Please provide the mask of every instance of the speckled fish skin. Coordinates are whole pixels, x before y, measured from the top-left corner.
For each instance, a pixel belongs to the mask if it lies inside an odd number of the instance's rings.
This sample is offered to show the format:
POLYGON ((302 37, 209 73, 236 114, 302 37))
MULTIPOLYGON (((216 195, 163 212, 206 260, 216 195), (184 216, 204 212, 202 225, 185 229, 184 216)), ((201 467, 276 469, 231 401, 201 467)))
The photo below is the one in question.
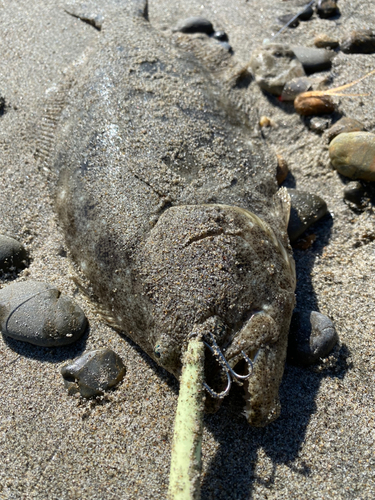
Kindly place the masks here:
POLYGON ((54 163, 59 175, 56 203, 58 215, 72 257, 87 278, 113 323, 140 346, 159 364, 179 377, 182 353, 186 348, 189 334, 214 332, 232 367, 241 360, 241 348, 251 357, 258 352, 252 377, 246 387, 246 414, 250 424, 260 426, 272 421, 279 413, 278 390, 284 368, 289 325, 294 303, 295 273, 286 231, 288 202, 275 195, 277 188, 275 177, 276 164, 243 116, 237 117, 231 106, 197 63, 182 55, 141 16, 130 13, 124 8, 106 22, 98 46, 92 53, 71 92, 69 104, 63 113, 54 163))

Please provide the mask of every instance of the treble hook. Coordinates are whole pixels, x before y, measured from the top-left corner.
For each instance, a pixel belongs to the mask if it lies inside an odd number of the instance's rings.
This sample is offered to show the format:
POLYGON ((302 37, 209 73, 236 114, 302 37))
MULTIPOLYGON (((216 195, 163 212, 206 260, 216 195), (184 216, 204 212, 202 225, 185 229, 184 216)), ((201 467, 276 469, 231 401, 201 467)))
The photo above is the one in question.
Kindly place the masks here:
POLYGON ((203 384, 205 388, 209 393, 212 397, 222 399, 227 396, 230 390, 232 382, 233 381, 241 385, 242 385, 242 381, 249 379, 253 372, 253 364, 250 358, 246 354, 245 352, 241 350, 242 355, 249 367, 249 373, 245 375, 241 375, 237 373, 232 369, 221 350, 216 342, 214 336, 210 331, 209 335, 212 346, 203 340, 204 343, 213 354, 226 374, 228 380, 228 384, 225 390, 220 393, 218 393, 208 386, 208 385, 205 381, 203 384))

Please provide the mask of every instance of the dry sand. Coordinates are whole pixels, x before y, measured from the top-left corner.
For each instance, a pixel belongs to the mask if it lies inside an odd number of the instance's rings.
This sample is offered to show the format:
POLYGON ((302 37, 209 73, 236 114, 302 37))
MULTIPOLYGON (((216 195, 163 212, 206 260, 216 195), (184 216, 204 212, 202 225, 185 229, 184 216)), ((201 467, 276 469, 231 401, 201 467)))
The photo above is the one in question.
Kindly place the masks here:
MULTIPOLYGON (((1 46, 0 93, 6 98, 7 111, 0 119, 0 231, 25 243, 33 259, 29 267, 17 276, 17 280, 35 279, 50 282, 75 299, 85 311, 90 321, 90 333, 77 345, 57 349, 42 349, 0 337, 0 373, 2 396, 0 415, 0 499, 161 499, 166 497, 172 429, 179 384, 122 336, 106 326, 71 279, 70 263, 63 253, 64 241, 54 218, 51 177, 43 164, 43 152, 34 155, 43 125, 41 118, 49 94, 54 91, 64 72, 101 33, 65 13, 61 0, 3 0, 0 5, 1 46), (128 372, 121 386, 96 404, 67 396, 59 371, 62 364, 87 349, 111 346, 125 361, 128 372)), ((326 139, 309 131, 302 120, 274 98, 266 98, 252 82, 248 90, 258 95, 258 114, 269 116, 277 125, 265 133, 270 146, 287 160, 293 175, 288 184, 319 194, 327 201, 330 214, 312 230, 318 238, 309 250, 296 250, 299 304, 326 313, 335 323, 341 342, 335 353, 335 362, 322 363, 320 368, 304 369, 287 366, 281 389, 282 414, 276 422, 263 429, 251 429, 241 415, 242 405, 239 391, 233 391, 217 414, 205 417, 202 499, 375 499, 374 321, 375 227, 372 207, 360 213, 352 211, 342 200, 344 181, 329 166, 326 139)), ((228 33, 236 57, 246 63, 253 48, 277 31, 276 16, 297 8, 294 2, 247 0, 186 1, 150 0, 150 22, 169 36, 168 29, 187 16, 202 14, 228 33)), ((313 19, 279 36, 278 41, 311 45, 315 34, 322 32, 341 38, 353 28, 375 28, 375 12, 372 0, 339 1, 341 16, 333 20, 313 19)), ((354 91, 369 95, 339 100, 340 112, 363 121, 369 131, 375 131, 374 77, 360 83, 354 91)), ((347 83, 375 68, 375 55, 346 55, 340 52, 332 63, 333 86, 347 83)))

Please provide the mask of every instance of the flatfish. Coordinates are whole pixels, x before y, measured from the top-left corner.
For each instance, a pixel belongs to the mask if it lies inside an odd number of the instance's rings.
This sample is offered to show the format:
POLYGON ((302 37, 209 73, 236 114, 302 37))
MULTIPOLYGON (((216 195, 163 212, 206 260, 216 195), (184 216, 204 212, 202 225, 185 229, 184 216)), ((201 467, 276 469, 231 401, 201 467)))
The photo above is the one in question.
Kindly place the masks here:
POLYGON ((288 196, 277 191, 274 159, 244 115, 237 112, 220 88, 194 58, 182 53, 150 25, 144 10, 129 2, 105 23, 98 45, 92 51, 69 95, 69 102, 62 114, 53 162, 59 176, 56 198, 57 212, 71 256, 89 282, 109 321, 133 340, 162 367, 179 378, 182 354, 187 346, 189 336, 195 334, 212 335, 231 366, 241 370, 242 350, 254 361, 254 374, 245 385, 246 416, 250 424, 260 426, 272 421, 279 413, 278 391, 284 368, 290 319, 294 305, 295 271, 286 231, 289 207, 288 196))

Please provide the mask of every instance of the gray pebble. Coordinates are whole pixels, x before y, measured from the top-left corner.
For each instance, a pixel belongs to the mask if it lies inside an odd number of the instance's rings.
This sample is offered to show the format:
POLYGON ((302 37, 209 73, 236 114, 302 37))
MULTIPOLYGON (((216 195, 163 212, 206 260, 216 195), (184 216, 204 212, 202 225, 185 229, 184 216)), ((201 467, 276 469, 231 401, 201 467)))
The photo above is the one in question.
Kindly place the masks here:
POLYGON ((232 52, 232 48, 230 44, 227 42, 219 42, 220 44, 226 51, 231 52, 232 52))
POLYGON ((317 12, 319 16, 320 17, 326 19, 338 14, 339 12, 336 1, 334 0, 319 0, 317 6, 317 12))
POLYGON ((214 31, 212 23, 208 20, 202 17, 191 17, 182 21, 175 27, 173 31, 178 31, 184 33, 205 33, 211 35, 214 31))
POLYGON ((344 189, 343 194, 344 199, 350 203, 352 203, 359 208, 364 207, 367 203, 368 197, 366 188, 358 181, 352 181, 347 184, 344 189))
POLYGON ((295 242, 302 233, 315 222, 322 218, 327 212, 327 205, 325 201, 317 195, 293 189, 287 189, 291 199, 291 210, 288 228, 288 234, 291 242, 295 242))
POLYGON ((27 263, 28 258, 27 253, 24 247, 16 240, 10 237, 4 235, 0 235, 0 270, 4 271, 8 271, 14 269, 20 269, 24 267, 27 263))
POLYGON ((329 142, 330 142, 337 136, 342 133, 346 133, 360 131, 364 131, 365 127, 361 122, 355 119, 348 117, 344 117, 339 120, 328 130, 327 135, 329 142))
POLYGON ((300 94, 308 91, 312 89, 312 83, 308 76, 303 77, 295 78, 285 84, 282 92, 281 97, 283 101, 293 101, 300 94))
POLYGON ((288 361, 298 365, 309 366, 328 355, 338 341, 338 335, 332 322, 327 316, 315 311, 304 311, 302 312, 294 312, 291 323, 288 348, 288 361))
POLYGON ((320 49, 312 47, 294 46, 293 45, 292 49, 296 56, 303 66, 304 70, 308 73, 323 71, 331 68, 332 62, 332 58, 336 55, 335 52, 324 49, 320 49))
POLYGON ((369 54, 375 52, 375 31, 368 29, 363 29, 354 31, 345 39, 341 43, 341 50, 346 53, 362 53, 369 54))
POLYGON ((71 344, 81 337, 87 327, 87 321, 82 309, 68 297, 61 294, 59 290, 49 284, 35 281, 13 283, 0 290, 0 324, 2 333, 6 336, 40 346, 51 347, 71 344))
POLYGON ((101 349, 88 352, 76 359, 73 363, 65 365, 61 368, 61 373, 64 379, 65 386, 68 390, 69 394, 80 392, 82 397, 88 398, 103 394, 108 389, 118 384, 124 377, 126 369, 121 358, 112 349, 101 349))
POLYGON ((269 44, 256 48, 252 54, 250 61, 250 67, 257 83, 262 89, 276 95, 281 95, 285 84, 294 78, 305 76, 305 73, 301 63, 299 62, 294 53, 289 47, 279 44, 269 44))
POLYGON ((329 127, 331 122, 330 118, 314 117, 309 121, 308 125, 310 130, 318 134, 322 133, 329 127))

